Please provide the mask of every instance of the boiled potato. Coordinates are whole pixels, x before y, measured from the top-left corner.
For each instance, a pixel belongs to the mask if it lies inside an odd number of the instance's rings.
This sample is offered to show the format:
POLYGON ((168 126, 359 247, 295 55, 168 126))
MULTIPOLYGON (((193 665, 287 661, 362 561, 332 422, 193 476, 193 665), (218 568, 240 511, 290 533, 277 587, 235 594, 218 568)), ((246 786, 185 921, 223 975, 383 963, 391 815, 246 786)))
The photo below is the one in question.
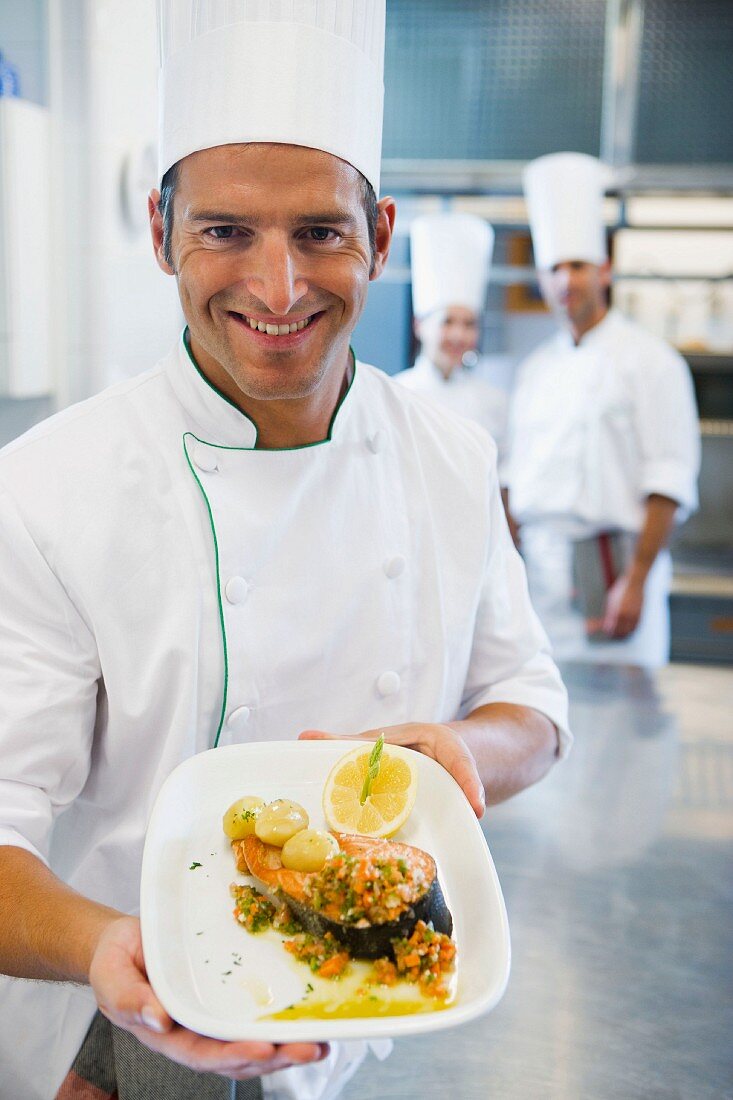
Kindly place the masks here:
POLYGON ((233 803, 228 809, 224 815, 222 822, 224 832, 231 840, 239 840, 254 833, 256 820, 265 806, 264 800, 256 796, 244 796, 233 803))
POLYGON ((284 867, 301 872, 312 872, 321 870, 328 858, 339 851, 339 846, 335 838, 329 833, 321 830, 311 829, 304 829, 294 834, 282 847, 282 862, 284 867))
POLYGON ((265 806, 258 816, 255 822, 255 833, 263 842, 280 847, 295 834, 308 826, 309 820, 306 810, 298 804, 286 799, 277 799, 265 806))

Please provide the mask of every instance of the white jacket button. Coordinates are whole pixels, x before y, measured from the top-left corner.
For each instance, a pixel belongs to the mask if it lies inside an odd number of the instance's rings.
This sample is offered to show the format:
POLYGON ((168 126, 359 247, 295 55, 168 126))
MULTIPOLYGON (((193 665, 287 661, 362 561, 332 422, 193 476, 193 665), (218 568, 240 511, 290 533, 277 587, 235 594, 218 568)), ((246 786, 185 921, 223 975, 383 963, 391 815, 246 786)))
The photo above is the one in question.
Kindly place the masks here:
POLYGON ((383 567, 384 572, 389 579, 394 579, 400 576, 404 571, 406 564, 405 558, 401 555, 396 556, 385 560, 383 567))
POLYGON ((378 429, 375 433, 367 438, 367 448, 374 454, 379 453, 384 447, 386 440, 386 434, 382 429, 378 429))
POLYGON ((400 676, 394 671, 384 671, 378 678, 376 682, 377 690, 381 696, 385 697, 393 695, 399 691, 401 683, 400 676))
POLYGON ((250 586, 246 580, 240 576, 234 576, 225 584, 225 594, 227 601, 231 604, 240 604, 244 602, 248 595, 250 586))
POLYGON ((194 464, 201 470, 205 472, 214 472, 218 469, 218 464, 216 452, 211 448, 200 444, 196 446, 193 456, 194 464))
POLYGON ((231 711, 227 718, 227 727, 232 730, 237 731, 241 730, 245 727, 251 713, 249 706, 241 706, 231 711))

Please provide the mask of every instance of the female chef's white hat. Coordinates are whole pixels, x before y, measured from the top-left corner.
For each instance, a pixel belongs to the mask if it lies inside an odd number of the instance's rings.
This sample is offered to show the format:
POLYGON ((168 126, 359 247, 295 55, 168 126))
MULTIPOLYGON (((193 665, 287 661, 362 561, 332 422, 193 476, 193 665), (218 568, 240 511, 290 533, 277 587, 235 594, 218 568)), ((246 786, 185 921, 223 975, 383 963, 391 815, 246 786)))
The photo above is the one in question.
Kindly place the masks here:
POLYGON ((608 169, 597 158, 584 154, 567 152, 545 155, 531 162, 524 170, 523 183, 533 243, 536 268, 548 270, 558 263, 577 260, 600 265, 608 258, 602 209, 604 191, 609 177, 608 169))
POLYGON ((159 178, 175 163, 195 151, 231 143, 262 142, 293 144, 323 150, 350 163, 367 178, 378 195, 382 133, 385 0, 158 0, 160 61, 159 96, 159 178))
POLYGON ((419 216, 412 221, 410 230, 413 313, 419 319, 436 310, 462 304, 479 314, 484 307, 494 240, 494 230, 481 218, 466 213, 442 213, 431 215, 419 216))

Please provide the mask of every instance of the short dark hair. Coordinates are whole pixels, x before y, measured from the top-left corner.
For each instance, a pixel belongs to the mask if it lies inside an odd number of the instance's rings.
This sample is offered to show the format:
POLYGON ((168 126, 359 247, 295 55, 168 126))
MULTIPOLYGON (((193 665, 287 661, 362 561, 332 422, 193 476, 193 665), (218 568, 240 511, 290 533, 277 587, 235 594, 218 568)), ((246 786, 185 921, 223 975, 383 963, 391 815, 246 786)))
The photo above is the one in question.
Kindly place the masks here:
MULTIPOLYGON (((181 161, 174 164, 164 175, 161 183, 159 209, 163 222, 163 254, 167 263, 172 266, 172 252, 171 243, 173 223, 173 206, 175 193, 179 180, 181 161)), ((373 270, 376 247, 376 229, 378 217, 378 208, 376 195, 371 183, 359 172, 359 178, 362 203, 367 220, 368 236, 373 270)))

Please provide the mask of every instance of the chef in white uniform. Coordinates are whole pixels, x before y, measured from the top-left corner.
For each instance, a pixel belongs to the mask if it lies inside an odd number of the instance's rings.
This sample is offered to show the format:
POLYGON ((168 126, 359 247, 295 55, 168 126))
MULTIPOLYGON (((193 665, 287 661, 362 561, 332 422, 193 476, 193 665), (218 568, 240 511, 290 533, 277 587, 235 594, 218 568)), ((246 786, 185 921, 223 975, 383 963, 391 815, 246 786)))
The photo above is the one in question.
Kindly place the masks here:
POLYGON ((165 1085, 137 1084, 134 1096, 208 1097, 230 1077, 275 1100, 325 1100, 335 1096, 366 1054, 367 1045, 227 1043, 198 1036, 173 1023, 145 980, 138 920, 140 862, 148 817, 160 785, 180 762, 215 745, 384 730, 388 739, 428 752, 455 776, 476 812, 540 778, 569 745, 565 692, 529 601, 524 570, 505 527, 492 442, 472 424, 437 411, 355 357, 348 346, 371 280, 380 274, 388 254, 395 203, 379 194, 384 4, 370 0, 292 6, 262 2, 241 21, 229 6, 176 3, 162 6, 161 191, 150 194, 151 226, 157 261, 176 280, 188 327, 168 357, 136 377, 42 423, 3 451, 0 464, 0 966, 0 1024, 1 1095, 20 1100, 73 1096, 81 1069, 75 1058, 104 1014, 136 1074, 150 1054, 165 1085), (166 1076, 180 1064, 186 1082, 166 1076))
POLYGON ((519 530, 534 605, 560 659, 620 662, 655 667, 668 661, 671 563, 666 545, 674 525, 696 508, 700 442, 690 373, 680 354, 606 305, 611 276, 602 215, 605 169, 599 160, 582 154, 560 153, 539 158, 526 168, 524 183, 537 268, 543 293, 559 320, 561 330, 535 350, 519 368, 511 403, 508 459, 505 470, 510 517, 519 530), (578 583, 596 557, 601 587, 598 610, 584 613, 578 583))
POLYGON ((497 444, 501 455, 508 404, 507 390, 479 376, 480 360, 477 350, 481 334, 481 319, 485 304, 494 239, 493 229, 482 219, 471 214, 447 212, 416 217, 410 226, 412 292, 415 335, 420 343, 420 352, 413 367, 395 375, 397 381, 447 408, 474 421, 487 430, 497 444))

